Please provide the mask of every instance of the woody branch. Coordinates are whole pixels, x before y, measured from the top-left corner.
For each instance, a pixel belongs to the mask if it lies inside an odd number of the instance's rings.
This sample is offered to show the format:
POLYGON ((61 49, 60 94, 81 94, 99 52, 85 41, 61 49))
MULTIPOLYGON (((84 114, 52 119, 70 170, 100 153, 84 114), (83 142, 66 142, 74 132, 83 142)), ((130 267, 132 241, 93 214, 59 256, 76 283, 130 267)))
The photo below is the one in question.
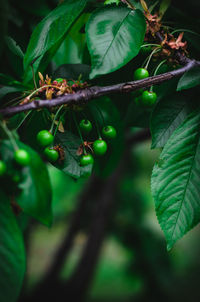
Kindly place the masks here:
POLYGON ((80 105, 85 104, 91 100, 107 95, 114 93, 126 93, 135 91, 142 88, 147 88, 153 85, 159 84, 163 82, 171 80, 172 78, 179 77, 189 70, 196 66, 200 66, 200 61, 198 61, 179 55, 179 62, 184 66, 178 69, 158 75, 147 78, 142 80, 134 81, 123 83, 107 86, 99 87, 101 86, 95 86, 88 88, 80 90, 73 94, 66 94, 62 96, 49 100, 34 100, 27 104, 19 105, 11 107, 7 107, 0 110, 0 114, 2 117, 6 117, 14 115, 18 113, 27 111, 32 110, 36 110, 42 108, 49 108, 58 106, 63 105, 74 105, 72 104, 80 105))

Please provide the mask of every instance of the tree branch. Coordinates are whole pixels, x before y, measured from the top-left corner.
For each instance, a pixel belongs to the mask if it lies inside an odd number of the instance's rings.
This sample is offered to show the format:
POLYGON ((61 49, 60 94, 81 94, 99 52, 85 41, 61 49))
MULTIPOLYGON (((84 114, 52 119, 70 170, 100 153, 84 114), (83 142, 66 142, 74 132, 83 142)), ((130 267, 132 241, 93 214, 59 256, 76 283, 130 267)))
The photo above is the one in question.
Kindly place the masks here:
POLYGON ((82 219, 85 209, 87 206, 89 200, 94 197, 95 194, 99 184, 97 177, 93 174, 92 176, 81 195, 79 199, 79 203, 75 212, 73 216, 72 217, 71 223, 68 230, 68 227, 67 229, 66 236, 63 238, 60 246, 56 252, 54 258, 45 275, 40 286, 41 288, 45 283, 48 287, 49 283, 53 283, 58 277, 59 273, 60 273, 65 261, 66 261, 73 243, 75 237, 79 231, 81 227, 82 219))
POLYGON ((0 114, 4 117, 11 116, 21 112, 24 112, 30 110, 36 110, 42 108, 49 108, 62 105, 70 105, 74 104, 78 105, 85 104, 89 101, 96 98, 114 93, 126 93, 130 92, 135 91, 142 88, 147 88, 153 85, 156 85, 182 75, 187 71, 191 69, 196 66, 200 66, 200 62, 195 60, 187 59, 189 58, 183 57, 186 59, 178 60, 182 63, 186 65, 178 69, 162 74, 150 77, 142 80, 123 83, 107 86, 102 87, 98 86, 95 86, 81 90, 74 94, 68 94, 49 100, 35 100, 27 104, 11 107, 7 107, 0 110, 0 114))
POLYGON ((125 149, 121 159, 116 169, 104 182, 99 190, 98 196, 96 199, 96 206, 94 214, 92 218, 89 235, 85 247, 78 264, 70 279, 67 283, 64 289, 65 296, 73 297, 74 301, 85 301, 84 299, 90 286, 100 254, 101 248, 106 235, 106 231, 114 211, 116 200, 117 189, 122 178, 130 162, 131 152, 132 148, 137 144, 150 138, 150 133, 148 129, 145 129, 134 134, 129 135, 126 139, 127 145, 126 143, 127 148, 125 149))

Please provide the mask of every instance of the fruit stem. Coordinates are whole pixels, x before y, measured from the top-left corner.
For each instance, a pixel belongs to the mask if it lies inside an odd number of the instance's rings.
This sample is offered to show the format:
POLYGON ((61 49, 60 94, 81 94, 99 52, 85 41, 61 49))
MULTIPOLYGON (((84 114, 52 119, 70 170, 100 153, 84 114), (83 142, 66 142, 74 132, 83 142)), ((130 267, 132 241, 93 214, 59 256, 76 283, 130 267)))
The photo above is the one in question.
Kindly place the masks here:
POLYGON ((135 10, 135 8, 133 4, 132 4, 130 0, 124 0, 123 2, 127 4, 127 6, 133 10, 135 10))
POLYGON ((65 115, 66 111, 64 111, 62 115, 60 117, 58 123, 54 132, 54 136, 55 136, 59 127, 62 117, 65 115))
POLYGON ((151 44, 144 44, 140 47, 142 48, 150 46, 154 46, 159 47, 161 46, 158 44, 153 44, 149 43, 151 44))
MULTIPOLYGON (((156 76, 159 69, 167 60, 165 58, 164 60, 159 63, 159 64, 156 68, 153 75, 155 76, 155 74, 156 76)), ((150 88, 150 92, 153 92, 153 84, 150 88)))
POLYGON ((154 77, 156 75, 159 69, 167 60, 168 59, 164 59, 164 60, 160 62, 158 66, 156 68, 154 72, 154 77))
MULTIPOLYGON (((102 139, 100 132, 98 123, 97 123, 96 119, 94 119, 97 132, 97 134, 100 140, 101 139, 102 139)), ((104 119, 102 113, 101 113, 99 108, 98 108, 96 104, 94 104, 95 106, 96 111, 98 111, 99 112, 101 117, 103 121, 104 124, 104 119)), ((93 112, 93 107, 90 106, 90 110, 93 115, 94 115, 93 112)))
POLYGON ((22 95, 19 96, 12 99, 5 104, 8 106, 12 104, 13 105, 17 105, 19 102, 18 101, 22 100, 26 95, 30 93, 30 91, 25 92, 25 90, 22 94, 22 95))
POLYGON ((73 111, 72 112, 73 120, 74 120, 77 130, 81 140, 83 146, 84 152, 85 155, 86 153, 86 151, 84 146, 84 142, 81 132, 79 125, 78 125, 76 117, 73 111))
POLYGON ((95 121, 96 128, 97 130, 98 138, 101 139, 102 139, 99 128, 99 126, 96 120, 95 121))
MULTIPOLYGON (((157 47, 156 47, 147 58, 147 62, 144 68, 147 69, 148 69, 148 67, 153 55, 159 51, 160 51, 161 46, 157 47)), ((144 66, 145 62, 145 60, 143 64, 144 66)))
POLYGON ((94 104, 96 109, 99 113, 101 117, 103 124, 104 127, 105 125, 105 120, 103 115, 102 112, 97 104, 94 104))
POLYGON ((53 133, 54 124, 56 120, 57 117, 62 109, 64 105, 60 106, 54 116, 54 119, 53 119, 51 127, 49 131, 51 133, 53 133))
POLYGON ((171 35, 173 35, 178 32, 186 32, 191 33, 196 35, 200 35, 198 33, 191 30, 185 29, 178 29, 174 30, 172 33, 171 31, 171 35))
POLYGON ((32 97, 38 92, 42 90, 43 88, 47 88, 50 87, 55 88, 59 90, 60 90, 60 87, 59 87, 55 85, 49 84, 51 85, 45 85, 36 89, 30 94, 25 98, 28 98, 30 101, 31 97, 32 97))
POLYGON ((29 116, 32 111, 31 109, 24 117, 20 122, 16 128, 14 129, 17 130, 18 130, 24 122, 28 116, 29 116))
POLYGON ((0 124, 2 128, 10 140, 11 143, 14 149, 14 150, 18 150, 19 149, 17 144, 12 133, 11 132, 8 128, 5 122, 0 121, 0 124))

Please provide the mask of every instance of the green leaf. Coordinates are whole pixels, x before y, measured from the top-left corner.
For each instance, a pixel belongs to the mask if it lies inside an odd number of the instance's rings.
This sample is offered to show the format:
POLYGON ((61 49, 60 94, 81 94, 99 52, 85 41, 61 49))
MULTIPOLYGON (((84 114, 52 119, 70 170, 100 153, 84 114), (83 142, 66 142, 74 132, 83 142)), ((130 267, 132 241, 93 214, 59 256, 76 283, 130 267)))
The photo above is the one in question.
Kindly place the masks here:
POLYGON ((22 59, 24 58, 24 54, 19 45, 17 45, 16 41, 12 38, 10 36, 6 36, 5 41, 6 39, 6 43, 9 49, 13 54, 22 59))
POLYGON ((186 89, 192 88, 198 85, 200 85, 200 67, 196 67, 186 72, 181 78, 178 83, 177 91, 180 91, 186 89))
POLYGON ((83 64, 64 64, 58 67, 58 68, 53 75, 54 80, 55 79, 60 77, 65 78, 69 80, 77 80, 81 74, 81 80, 87 80, 89 79, 90 67, 89 65, 83 64))
MULTIPOLYGON (((52 222, 52 214, 51 201, 52 195, 50 182, 48 172, 46 166, 37 153, 32 149, 26 145, 20 142, 16 142, 19 148, 23 148, 29 152, 31 159, 30 167, 26 167, 21 170, 22 176, 22 180, 18 187, 22 190, 16 197, 17 202, 26 214, 30 215, 45 225, 50 226, 52 222)), ((8 165, 12 167, 13 159, 13 153, 14 151, 10 141, 3 141, 1 145, 0 151, 2 158, 8 165)))
POLYGON ((83 13, 74 23, 70 29, 66 37, 56 53, 53 59, 53 60, 57 65, 58 66, 62 64, 71 64, 73 61, 73 64, 79 64, 83 63, 85 52, 87 48, 86 41, 86 36, 84 31, 83 33, 83 30, 88 19, 90 15, 91 14, 85 13, 83 13))
POLYGON ((163 16, 171 4, 171 0, 162 0, 161 4, 160 5, 159 11, 159 15, 163 16))
POLYGON ((80 157, 81 156, 77 155, 77 151, 80 145, 81 145, 81 141, 79 137, 68 131, 63 132, 65 133, 57 133, 56 135, 55 142, 56 144, 60 144, 62 148, 63 148, 65 153, 64 160, 61 164, 54 165, 68 175, 76 179, 80 178, 82 176, 86 176, 91 174, 92 169, 92 165, 87 166, 85 167, 81 167, 79 161, 80 163, 80 157))
POLYGON ((1 99, 7 95, 11 93, 20 92, 24 90, 23 88, 17 87, 5 86, 1 88, 0 89, 0 99, 1 99))
POLYGON ((155 203, 156 211, 159 222, 164 232, 167 242, 168 249, 171 249, 175 242, 195 226, 200 220, 200 206, 199 202, 200 198, 200 186, 199 188, 200 179, 200 110, 197 110, 190 115, 178 128, 172 135, 165 146, 160 156, 158 163, 155 164, 152 175, 152 192, 155 203))
POLYGON ((8 85, 15 80, 10 76, 2 73, 0 73, 0 84, 3 85, 8 85))
POLYGON ((46 17, 41 21, 35 29, 32 35, 24 58, 25 80, 27 82, 31 79, 30 66, 31 62, 35 59, 38 58, 33 65, 36 73, 39 67, 41 72, 46 67, 57 50, 63 41, 65 37, 67 32, 75 20, 79 15, 84 8, 87 0, 69 0, 64 3, 56 8, 46 17), (43 64, 39 64, 43 61, 43 64))
POLYGON ((169 138, 173 132, 186 118, 190 113, 194 110, 196 102, 192 102, 188 97, 182 94, 175 93, 171 95, 164 98, 158 103, 153 111, 151 118, 151 126, 152 144, 151 148, 159 148, 164 146, 169 138))
POLYGON ((91 16, 86 26, 86 33, 88 48, 91 56, 92 64, 92 70, 89 78, 95 78, 96 76, 106 74, 114 71, 125 65, 137 55, 143 42, 145 33, 146 25, 144 17, 140 10, 136 10, 134 11, 125 7, 106 7, 95 11, 91 16))
POLYGON ((0 302, 15 302, 20 292, 24 276, 26 263, 25 260, 25 253, 22 234, 17 224, 14 214, 11 209, 9 201, 5 195, 1 190, 0 193, 0 289, 0 302))

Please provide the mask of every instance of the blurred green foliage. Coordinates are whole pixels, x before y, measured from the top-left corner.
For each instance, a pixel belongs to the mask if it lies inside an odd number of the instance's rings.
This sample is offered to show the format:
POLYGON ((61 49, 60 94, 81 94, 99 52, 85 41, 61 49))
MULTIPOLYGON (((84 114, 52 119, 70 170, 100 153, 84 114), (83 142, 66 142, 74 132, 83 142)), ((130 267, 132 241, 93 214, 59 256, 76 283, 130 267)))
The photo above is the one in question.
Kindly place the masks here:
MULTIPOLYGON (((138 145, 132 152, 131 166, 120 182, 117 207, 113 215, 108 234, 101 251, 101 255, 96 270, 94 279, 89 293, 88 302, 109 301, 148 301, 160 301, 160 296, 167 301, 188 301, 190 295, 199 298, 198 288, 200 263, 199 258, 200 244, 198 238, 200 234, 199 226, 183 238, 169 254, 166 250, 164 237, 156 218, 153 201, 151 195, 149 181, 153 165, 160 152, 155 150, 150 151, 150 141, 138 145)), ((55 252, 62 241, 71 220, 71 216, 76 207, 78 199, 87 180, 81 180, 75 181, 56 169, 50 166, 49 171, 54 194, 53 198, 54 226, 51 230, 39 225, 33 225, 29 237, 29 247, 27 281, 29 290, 37 284, 44 274, 52 260, 55 252)), ((62 270, 60 278, 64 280, 69 278, 75 267, 84 247, 87 237, 87 230, 82 228, 76 237, 74 246, 65 265, 62 270)))

